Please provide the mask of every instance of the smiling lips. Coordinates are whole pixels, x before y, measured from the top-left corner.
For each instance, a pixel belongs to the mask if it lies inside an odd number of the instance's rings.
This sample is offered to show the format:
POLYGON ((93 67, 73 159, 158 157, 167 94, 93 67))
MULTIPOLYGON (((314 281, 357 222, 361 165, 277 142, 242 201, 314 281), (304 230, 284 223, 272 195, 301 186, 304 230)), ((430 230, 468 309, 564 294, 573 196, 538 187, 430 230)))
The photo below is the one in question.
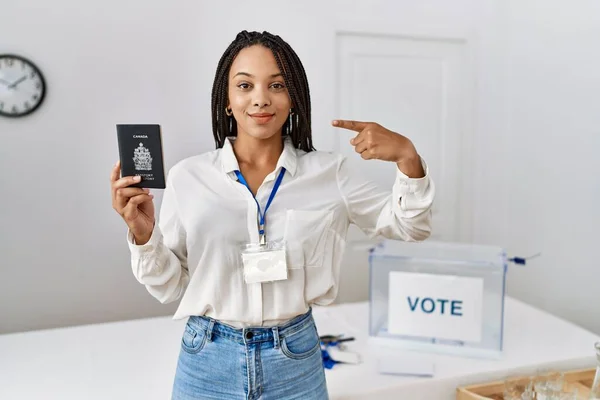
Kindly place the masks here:
POLYGON ((262 125, 267 123, 273 118, 274 114, 266 113, 255 113, 253 114, 249 114, 249 115, 257 124, 262 125))

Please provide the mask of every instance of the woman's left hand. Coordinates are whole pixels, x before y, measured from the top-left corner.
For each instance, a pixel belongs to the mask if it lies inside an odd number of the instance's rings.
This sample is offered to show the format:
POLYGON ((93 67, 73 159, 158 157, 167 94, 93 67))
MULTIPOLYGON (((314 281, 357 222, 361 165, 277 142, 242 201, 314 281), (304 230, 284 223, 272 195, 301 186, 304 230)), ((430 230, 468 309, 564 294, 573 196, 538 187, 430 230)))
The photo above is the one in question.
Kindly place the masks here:
POLYGON ((410 178, 421 178, 425 175, 420 158, 413 143, 408 138, 395 132, 391 131, 376 123, 346 120, 335 120, 331 123, 336 127, 352 130, 359 133, 350 140, 350 144, 354 146, 356 152, 360 154, 364 160, 375 159, 397 163, 399 169, 410 178))

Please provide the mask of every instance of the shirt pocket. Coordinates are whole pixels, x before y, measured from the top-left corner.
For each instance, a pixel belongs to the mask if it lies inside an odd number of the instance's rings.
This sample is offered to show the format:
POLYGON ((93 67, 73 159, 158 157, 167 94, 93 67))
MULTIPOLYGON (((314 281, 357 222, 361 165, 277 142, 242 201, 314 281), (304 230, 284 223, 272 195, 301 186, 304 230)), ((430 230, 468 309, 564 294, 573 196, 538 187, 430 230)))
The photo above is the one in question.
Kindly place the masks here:
POLYGON ((327 251, 327 242, 331 237, 330 232, 333 220, 333 212, 329 210, 321 211, 295 210, 291 209, 287 211, 285 223, 284 239, 286 242, 286 249, 288 260, 288 268, 293 269, 308 267, 322 267, 325 259, 325 251, 327 251))

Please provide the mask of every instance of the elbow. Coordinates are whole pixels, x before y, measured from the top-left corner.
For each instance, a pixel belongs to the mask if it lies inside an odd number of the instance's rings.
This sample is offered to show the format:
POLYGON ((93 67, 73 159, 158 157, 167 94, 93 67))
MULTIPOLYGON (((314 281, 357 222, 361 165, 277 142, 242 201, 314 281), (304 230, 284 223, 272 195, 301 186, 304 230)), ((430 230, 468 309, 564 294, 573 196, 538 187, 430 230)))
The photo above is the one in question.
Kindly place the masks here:
POLYGON ((157 293, 153 293, 152 289, 151 288, 147 288, 148 292, 154 296, 161 304, 168 304, 176 301, 180 299, 181 297, 181 291, 178 290, 170 293, 162 292, 157 293))
POLYGON ((429 238, 431 234, 431 230, 427 228, 421 227, 417 227, 409 225, 402 225, 397 227, 386 229, 380 231, 376 231, 372 237, 382 236, 387 239, 404 241, 409 242, 421 242, 429 238))
POLYGON ((420 229, 412 228, 412 229, 406 231, 406 240, 412 242, 420 242, 424 241, 430 237, 431 235, 431 229, 420 229))
POLYGON ((144 268, 140 265, 134 265, 134 274, 138 282, 144 285, 149 294, 150 294, 162 304, 168 304, 180 299, 188 283, 189 279, 185 270, 179 265, 177 269, 167 268, 157 263, 153 263, 153 268, 144 268))
POLYGON ((405 233, 409 241, 414 242, 420 242, 424 241, 430 237, 432 232, 432 211, 430 206, 426 210, 417 217, 405 219, 403 224, 405 233))
POLYGON ((411 242, 421 242, 429 238, 432 232, 432 227, 431 210, 428 210, 417 218, 397 218, 397 224, 394 230, 395 232, 395 239, 398 239, 411 242))
POLYGON ((166 285, 157 286, 145 285, 148 292, 162 304, 168 304, 179 300, 182 296, 187 286, 187 279, 177 281, 173 281, 166 285))

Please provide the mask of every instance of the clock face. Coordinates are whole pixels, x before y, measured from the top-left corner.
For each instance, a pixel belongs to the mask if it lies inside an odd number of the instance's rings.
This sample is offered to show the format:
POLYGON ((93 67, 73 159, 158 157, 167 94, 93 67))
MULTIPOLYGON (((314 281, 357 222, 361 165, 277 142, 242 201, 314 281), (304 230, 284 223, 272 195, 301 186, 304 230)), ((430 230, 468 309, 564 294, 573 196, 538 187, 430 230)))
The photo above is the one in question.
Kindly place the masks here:
POLYGON ((13 117, 19 117, 27 115, 36 110, 41 104, 44 99, 45 93, 45 81, 39 69, 30 61, 20 56, 12 55, 0 54, 0 116, 13 117))

